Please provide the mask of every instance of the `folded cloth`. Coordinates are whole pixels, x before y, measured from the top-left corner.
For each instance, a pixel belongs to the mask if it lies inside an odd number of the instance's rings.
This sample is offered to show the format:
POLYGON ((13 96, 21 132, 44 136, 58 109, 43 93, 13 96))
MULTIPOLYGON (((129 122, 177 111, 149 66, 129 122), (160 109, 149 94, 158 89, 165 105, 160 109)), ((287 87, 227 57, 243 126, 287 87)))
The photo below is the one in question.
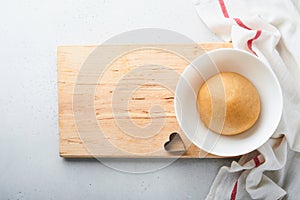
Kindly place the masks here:
POLYGON ((275 73, 280 83, 283 94, 283 114, 279 126, 269 141, 255 151, 241 157, 239 162, 233 162, 230 167, 223 166, 216 177, 208 195, 206 199, 281 199, 287 194, 281 187, 281 182, 275 183, 271 178, 267 177, 265 171, 272 171, 281 169, 285 165, 287 156, 287 149, 288 147, 295 151, 300 151, 300 80, 297 80, 300 76, 300 6, 297 0, 292 1, 270 0, 261 1, 257 0, 241 0, 237 1, 231 0, 194 0, 195 6, 200 17, 210 30, 225 41, 232 41, 234 48, 241 49, 252 53, 268 65, 275 73))

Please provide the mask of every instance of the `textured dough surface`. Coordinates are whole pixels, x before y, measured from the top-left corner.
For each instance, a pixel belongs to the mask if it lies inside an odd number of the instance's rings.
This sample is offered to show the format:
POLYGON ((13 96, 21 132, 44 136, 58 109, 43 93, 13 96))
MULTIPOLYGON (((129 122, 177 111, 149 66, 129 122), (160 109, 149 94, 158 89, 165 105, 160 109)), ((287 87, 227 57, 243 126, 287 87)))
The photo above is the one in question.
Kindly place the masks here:
POLYGON ((223 72, 208 79, 201 87, 198 93, 197 104, 200 117, 206 127, 217 133, 224 135, 235 135, 245 131, 252 127, 258 119, 260 112, 260 100, 258 92, 252 83, 247 79, 241 75, 231 72, 223 72))

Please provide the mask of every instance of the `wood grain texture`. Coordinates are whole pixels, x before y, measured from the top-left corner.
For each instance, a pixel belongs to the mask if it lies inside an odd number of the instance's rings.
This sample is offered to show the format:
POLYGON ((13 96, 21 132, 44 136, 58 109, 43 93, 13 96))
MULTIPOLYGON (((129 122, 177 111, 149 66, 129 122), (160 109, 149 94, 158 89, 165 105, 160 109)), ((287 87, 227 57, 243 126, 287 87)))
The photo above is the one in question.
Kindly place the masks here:
POLYGON ((207 51, 219 48, 232 48, 231 43, 207 43, 203 44, 178 44, 116 45, 94 46, 59 46, 57 51, 58 61, 58 91, 59 113, 60 147, 60 156, 71 158, 107 157, 152 158, 196 158, 203 157, 214 158, 219 156, 208 154, 195 146, 185 137, 177 122, 174 110, 174 92, 179 76, 193 59, 207 51), (174 132, 178 132, 188 150, 183 155, 177 155, 168 152, 164 149, 164 145, 169 139, 169 135, 174 132))

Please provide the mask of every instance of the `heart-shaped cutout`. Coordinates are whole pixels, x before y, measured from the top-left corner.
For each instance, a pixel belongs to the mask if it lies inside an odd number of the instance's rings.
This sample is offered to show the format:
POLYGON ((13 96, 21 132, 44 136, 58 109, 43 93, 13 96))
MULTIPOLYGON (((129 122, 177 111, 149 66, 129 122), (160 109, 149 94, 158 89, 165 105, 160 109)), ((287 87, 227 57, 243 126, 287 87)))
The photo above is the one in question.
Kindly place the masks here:
POLYGON ((184 143, 182 139, 178 133, 177 132, 173 132, 169 137, 169 141, 167 141, 164 145, 165 150, 171 153, 182 153, 186 151, 186 148, 184 143))

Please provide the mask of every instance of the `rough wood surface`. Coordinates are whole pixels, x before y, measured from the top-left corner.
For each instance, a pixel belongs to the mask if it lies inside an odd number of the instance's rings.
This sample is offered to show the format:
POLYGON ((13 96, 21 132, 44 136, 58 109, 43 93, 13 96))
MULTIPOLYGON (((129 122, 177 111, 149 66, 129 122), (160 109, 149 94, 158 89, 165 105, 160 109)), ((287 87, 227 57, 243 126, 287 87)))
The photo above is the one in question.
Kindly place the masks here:
POLYGON ((58 90, 59 110, 60 156, 72 158, 103 157, 131 157, 136 158, 140 157, 154 158, 158 157, 167 158, 181 157, 186 158, 195 158, 204 157, 213 158, 218 156, 208 154, 195 146, 188 140, 182 132, 177 122, 174 110, 174 92, 179 76, 193 59, 207 51, 219 48, 232 48, 231 43, 209 43, 200 45, 190 44, 134 45, 78 46, 58 46, 58 90), (169 139, 170 133, 178 132, 188 150, 183 155, 176 155, 166 151, 163 146, 169 139))

